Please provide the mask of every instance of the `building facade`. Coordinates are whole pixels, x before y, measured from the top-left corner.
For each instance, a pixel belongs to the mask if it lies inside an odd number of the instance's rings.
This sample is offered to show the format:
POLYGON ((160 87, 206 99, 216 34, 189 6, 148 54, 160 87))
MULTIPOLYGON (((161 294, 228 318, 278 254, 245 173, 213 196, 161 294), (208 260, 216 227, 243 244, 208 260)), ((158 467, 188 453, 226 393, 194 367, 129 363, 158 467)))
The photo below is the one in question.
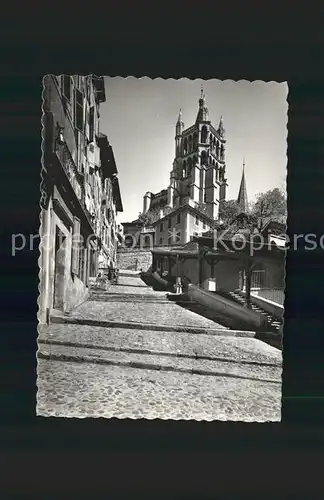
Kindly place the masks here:
MULTIPOLYGON (((105 249, 102 239, 103 229, 107 224, 103 201, 109 197, 110 206, 114 206, 114 214, 110 224, 114 225, 115 212, 122 210, 116 169, 110 173, 103 160, 101 138, 99 130, 100 112, 100 104, 105 101, 104 79, 90 76, 47 75, 44 79, 43 104, 43 162, 41 190, 41 218, 40 235, 41 239, 39 316, 40 323, 48 323, 51 315, 54 311, 68 312, 87 298, 90 277, 96 276, 101 255, 105 249), (108 188, 110 184, 114 186, 110 192, 108 188)), ((107 260, 117 258, 112 249, 108 247, 107 260)), ((115 236, 115 230, 110 234, 115 236)))

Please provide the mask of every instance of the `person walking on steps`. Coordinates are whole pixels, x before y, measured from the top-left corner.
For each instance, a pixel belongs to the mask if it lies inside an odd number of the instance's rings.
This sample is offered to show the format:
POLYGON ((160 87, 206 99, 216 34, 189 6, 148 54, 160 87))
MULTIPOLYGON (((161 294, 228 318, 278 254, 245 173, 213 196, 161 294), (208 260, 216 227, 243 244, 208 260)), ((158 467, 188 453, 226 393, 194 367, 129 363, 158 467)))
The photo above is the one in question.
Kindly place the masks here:
POLYGON ((177 277, 176 282, 176 294, 182 294, 182 288, 181 277, 177 277))

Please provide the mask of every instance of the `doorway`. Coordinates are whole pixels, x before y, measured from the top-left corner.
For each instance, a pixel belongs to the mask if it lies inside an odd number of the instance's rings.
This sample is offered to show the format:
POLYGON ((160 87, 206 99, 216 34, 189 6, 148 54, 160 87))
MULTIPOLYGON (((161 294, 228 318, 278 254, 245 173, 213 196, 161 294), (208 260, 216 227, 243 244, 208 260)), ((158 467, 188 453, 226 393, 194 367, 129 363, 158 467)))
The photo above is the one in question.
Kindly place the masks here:
POLYGON ((56 226, 55 243, 55 260, 54 283, 54 305, 53 303, 55 309, 63 310, 64 306, 65 277, 65 271, 66 249, 66 237, 62 231, 56 226))

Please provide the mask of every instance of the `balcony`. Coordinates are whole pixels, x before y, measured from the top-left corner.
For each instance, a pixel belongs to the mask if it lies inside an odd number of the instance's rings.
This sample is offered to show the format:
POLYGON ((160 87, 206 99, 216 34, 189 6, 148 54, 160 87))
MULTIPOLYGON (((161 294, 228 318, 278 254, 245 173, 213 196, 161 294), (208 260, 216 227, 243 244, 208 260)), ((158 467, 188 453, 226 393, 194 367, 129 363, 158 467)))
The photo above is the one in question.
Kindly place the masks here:
POLYGON ((85 204, 85 191, 84 174, 78 171, 72 156, 69 149, 65 143, 58 146, 56 152, 56 156, 69 181, 72 188, 74 192, 91 227, 93 227, 93 222, 89 212, 88 211, 85 204))

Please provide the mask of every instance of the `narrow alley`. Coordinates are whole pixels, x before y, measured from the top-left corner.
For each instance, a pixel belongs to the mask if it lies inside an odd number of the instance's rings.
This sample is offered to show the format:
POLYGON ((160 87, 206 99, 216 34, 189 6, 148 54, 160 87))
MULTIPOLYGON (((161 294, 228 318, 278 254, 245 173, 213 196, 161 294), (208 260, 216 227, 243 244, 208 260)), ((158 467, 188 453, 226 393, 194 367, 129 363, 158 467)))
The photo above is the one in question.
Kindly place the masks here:
POLYGON ((252 332, 235 332, 184 308, 168 300, 165 292, 154 291, 144 283, 136 273, 121 272, 119 283, 109 287, 108 291, 93 290, 88 300, 67 316, 57 316, 49 326, 39 325, 37 415, 42 416, 75 417, 193 419, 198 420, 281 421, 281 387, 282 355, 280 351, 254 338, 252 332))

